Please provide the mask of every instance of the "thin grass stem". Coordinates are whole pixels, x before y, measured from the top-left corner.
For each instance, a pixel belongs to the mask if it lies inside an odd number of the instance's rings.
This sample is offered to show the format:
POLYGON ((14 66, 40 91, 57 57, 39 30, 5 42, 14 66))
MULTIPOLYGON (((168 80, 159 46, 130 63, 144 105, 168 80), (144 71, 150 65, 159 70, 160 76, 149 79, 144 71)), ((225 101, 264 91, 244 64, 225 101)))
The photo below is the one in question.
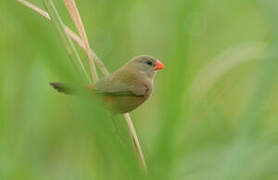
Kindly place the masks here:
MULTIPOLYGON (((35 5, 27 1, 23 0, 17 0, 18 2, 36 12, 48 20, 51 21, 51 19, 48 13, 35 5)), ((84 43, 76 33, 71 30, 68 26, 64 25, 65 30, 68 35, 74 41, 85 51, 85 45, 84 43)), ((108 76, 109 74, 109 73, 102 61, 96 56, 95 52, 91 49, 90 48, 90 52, 94 58, 96 64, 104 76, 108 76)))
MULTIPOLYGON (((99 69, 100 69, 104 76, 108 76, 109 74, 108 70, 107 69, 101 60, 96 56, 95 52, 91 49, 89 45, 88 40, 83 40, 68 27, 64 25, 54 5, 52 0, 44 0, 46 7, 53 11, 53 18, 51 14, 50 15, 46 12, 33 4, 27 1, 23 0, 17 0, 18 2, 27 7, 31 9, 41 15, 45 18, 51 22, 52 18, 55 20, 56 19, 55 23, 54 23, 59 33, 63 38, 62 39, 68 44, 65 46, 72 48, 70 52, 73 50, 73 51, 77 53, 77 57, 75 54, 75 58, 80 59, 81 64, 82 62, 71 40, 71 39, 77 43, 80 47, 84 49, 90 59, 92 56, 95 61, 99 69)), ((136 154, 143 169, 146 174, 147 174, 147 167, 142 149, 138 139, 134 125, 129 114, 127 112, 124 116, 124 117, 129 129, 129 131, 136 154)), ((87 39, 86 33, 85 36, 82 37, 87 39)), ((82 23, 82 20, 77 23, 82 23)), ((88 74, 86 73, 87 78, 88 78, 88 74)), ((81 65, 81 67, 85 67, 83 66, 81 65)), ((85 30, 84 31, 83 33, 85 33, 85 30)))
POLYGON ((139 140, 137 136, 135 128, 130 116, 129 113, 125 113, 127 114, 124 114, 124 117, 126 122, 128 126, 129 132, 134 146, 135 152, 136 150, 137 157, 141 163, 141 165, 145 173, 147 174, 148 171, 144 156, 139 140))
POLYGON ((72 61, 72 62, 74 65, 82 75, 83 73, 85 77, 86 77, 89 82, 90 80, 90 79, 87 72, 79 55, 72 41, 68 35, 67 34, 64 28, 64 25, 60 16, 52 0, 43 0, 45 6, 48 11, 53 23, 63 43, 67 53, 72 61))
POLYGON ((64 2, 75 25, 85 46, 85 50, 87 55, 89 59, 90 68, 92 76, 93 81, 96 82, 99 80, 98 76, 94 62, 94 58, 90 52, 90 46, 88 40, 83 23, 79 13, 78 9, 74 0, 64 0, 64 2))

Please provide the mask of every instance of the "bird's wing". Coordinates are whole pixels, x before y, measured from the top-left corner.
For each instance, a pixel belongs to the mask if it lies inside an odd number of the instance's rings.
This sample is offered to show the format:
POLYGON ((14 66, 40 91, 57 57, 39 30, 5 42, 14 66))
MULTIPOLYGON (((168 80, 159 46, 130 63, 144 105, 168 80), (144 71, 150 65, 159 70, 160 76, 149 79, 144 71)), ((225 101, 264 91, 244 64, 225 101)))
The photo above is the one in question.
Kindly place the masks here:
POLYGON ((147 90, 147 87, 142 83, 140 83, 134 80, 135 79, 120 78, 116 78, 113 76, 108 76, 110 77, 101 80, 95 84, 94 91, 95 93, 104 94, 108 94, 117 96, 126 95, 140 96, 144 96, 147 90))

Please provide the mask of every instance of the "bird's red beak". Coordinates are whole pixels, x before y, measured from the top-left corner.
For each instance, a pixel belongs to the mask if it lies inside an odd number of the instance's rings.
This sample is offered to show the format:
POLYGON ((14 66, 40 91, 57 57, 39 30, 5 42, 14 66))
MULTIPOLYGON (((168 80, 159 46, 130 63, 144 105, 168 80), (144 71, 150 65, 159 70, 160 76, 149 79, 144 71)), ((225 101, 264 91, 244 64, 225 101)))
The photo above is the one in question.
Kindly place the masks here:
POLYGON ((165 65, 158 60, 156 61, 156 65, 154 69, 155 70, 159 70, 164 69, 165 65))

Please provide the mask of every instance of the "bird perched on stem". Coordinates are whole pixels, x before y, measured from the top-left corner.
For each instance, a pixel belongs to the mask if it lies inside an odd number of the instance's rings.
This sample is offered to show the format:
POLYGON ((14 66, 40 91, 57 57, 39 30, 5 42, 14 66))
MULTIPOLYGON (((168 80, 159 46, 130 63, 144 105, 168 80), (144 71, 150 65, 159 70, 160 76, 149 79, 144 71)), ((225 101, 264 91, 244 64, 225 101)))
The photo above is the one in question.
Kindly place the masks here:
MULTIPOLYGON (((90 91, 103 99, 108 108, 114 113, 126 113, 131 111, 135 109, 144 102, 148 99, 152 92, 153 86, 153 81, 156 71, 164 68, 164 64, 155 58, 151 56, 145 55, 135 57, 129 62, 108 76, 98 81, 95 85, 90 87, 90 91)), ((67 86, 66 84, 53 82, 49 84, 58 91, 68 94, 71 94, 72 90, 71 87, 67 86)))

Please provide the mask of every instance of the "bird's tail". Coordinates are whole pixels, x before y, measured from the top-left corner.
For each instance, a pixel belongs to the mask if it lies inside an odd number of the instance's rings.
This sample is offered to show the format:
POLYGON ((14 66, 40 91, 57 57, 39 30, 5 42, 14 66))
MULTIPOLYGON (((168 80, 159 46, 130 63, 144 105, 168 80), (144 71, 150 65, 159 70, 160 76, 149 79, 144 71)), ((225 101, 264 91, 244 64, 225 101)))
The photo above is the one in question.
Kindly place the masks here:
MULTIPOLYGON (((78 90, 77 92, 78 89, 74 89, 73 86, 68 85, 68 84, 56 82, 52 82, 48 84, 53 87, 53 88, 59 92, 70 95, 76 95, 78 94, 78 90)), ((84 85, 83 87, 85 88, 83 89, 89 92, 92 92, 94 88, 94 86, 92 85, 84 85)))
POLYGON ((48 84, 53 87, 53 88, 59 92, 70 95, 74 94, 72 88, 66 84, 57 82, 52 82, 48 84))

